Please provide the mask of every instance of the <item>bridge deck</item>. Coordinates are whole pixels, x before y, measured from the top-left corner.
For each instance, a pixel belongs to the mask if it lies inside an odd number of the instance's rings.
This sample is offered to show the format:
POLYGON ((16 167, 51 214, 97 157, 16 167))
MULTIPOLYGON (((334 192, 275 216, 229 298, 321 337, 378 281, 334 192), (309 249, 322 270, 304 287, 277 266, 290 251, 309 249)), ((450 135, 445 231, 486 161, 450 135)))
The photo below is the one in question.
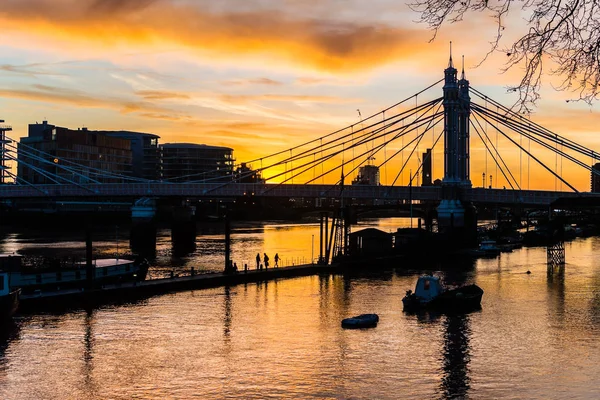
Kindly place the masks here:
MULTIPOLYGON (((54 199, 117 197, 175 197, 198 198, 233 198, 251 195, 262 197, 307 198, 340 198, 341 188, 335 185, 273 184, 249 184, 233 183, 225 185, 212 183, 136 183, 130 184, 44 185, 31 186, 7 184, 0 186, 0 199, 33 199, 37 198, 54 199)), ((477 203, 511 204, 518 203, 530 205, 548 205, 560 198, 581 197, 599 198, 600 194, 550 191, 471 188, 463 191, 463 199, 477 203)), ((422 187, 350 185, 344 187, 343 196, 348 199, 364 199, 386 201, 439 201, 441 197, 441 187, 437 186, 422 187)))

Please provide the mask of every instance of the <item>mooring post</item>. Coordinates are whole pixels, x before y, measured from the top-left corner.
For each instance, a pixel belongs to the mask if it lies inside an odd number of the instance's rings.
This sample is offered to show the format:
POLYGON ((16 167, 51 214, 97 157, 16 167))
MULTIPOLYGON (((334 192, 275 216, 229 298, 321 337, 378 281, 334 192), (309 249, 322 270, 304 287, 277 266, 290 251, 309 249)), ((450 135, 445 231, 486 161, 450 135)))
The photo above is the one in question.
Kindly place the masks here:
POLYGON ((227 272, 230 270, 230 246, 231 242, 230 235, 230 222, 229 209, 230 208, 226 207, 225 212, 225 266, 224 271, 227 272))

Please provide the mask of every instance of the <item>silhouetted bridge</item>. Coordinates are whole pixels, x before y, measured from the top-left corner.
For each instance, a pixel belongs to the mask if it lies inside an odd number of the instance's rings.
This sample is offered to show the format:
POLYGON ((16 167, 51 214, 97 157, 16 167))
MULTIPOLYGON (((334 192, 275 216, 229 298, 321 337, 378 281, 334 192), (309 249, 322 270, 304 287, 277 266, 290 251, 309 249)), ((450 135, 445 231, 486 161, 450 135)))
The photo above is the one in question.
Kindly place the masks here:
POLYGON ((549 130, 493 100, 471 86, 463 71, 460 79, 451 57, 443 79, 390 107, 344 128, 290 148, 244 163, 223 182, 224 176, 216 178, 213 171, 186 176, 187 182, 154 181, 114 174, 101 168, 77 164, 69 160, 59 160, 24 143, 17 145, 1 131, 0 150, 3 155, 0 171, 3 183, 10 177, 15 182, 0 185, 0 200, 28 200, 71 201, 153 198, 214 199, 249 197, 264 198, 268 197, 313 199, 326 198, 349 199, 352 203, 364 201, 388 203, 439 202, 438 215, 458 226, 465 211, 461 203, 534 206, 541 207, 550 205, 560 199, 562 204, 569 205, 569 199, 588 199, 594 205, 600 194, 581 193, 565 179, 562 173, 563 160, 581 168, 585 174, 600 175, 590 164, 600 160, 600 154, 549 130), (530 190, 530 163, 552 177, 556 188, 564 186, 572 191, 530 190), (10 172, 6 162, 15 162, 36 172, 36 181, 48 184, 34 184, 10 172), (434 150, 439 141, 443 142, 443 179, 434 185, 434 150), (423 93, 443 82, 443 96, 422 102, 423 93), (481 144, 478 165, 471 165, 471 140, 479 138, 481 144), (518 148, 518 156, 506 161, 500 151, 500 144, 518 148), (353 178, 355 182, 368 184, 349 185, 347 181, 353 178), (386 177, 380 186, 380 173, 386 177), (277 183, 243 183, 248 181, 277 183), (391 175, 387 180, 388 167, 391 175))

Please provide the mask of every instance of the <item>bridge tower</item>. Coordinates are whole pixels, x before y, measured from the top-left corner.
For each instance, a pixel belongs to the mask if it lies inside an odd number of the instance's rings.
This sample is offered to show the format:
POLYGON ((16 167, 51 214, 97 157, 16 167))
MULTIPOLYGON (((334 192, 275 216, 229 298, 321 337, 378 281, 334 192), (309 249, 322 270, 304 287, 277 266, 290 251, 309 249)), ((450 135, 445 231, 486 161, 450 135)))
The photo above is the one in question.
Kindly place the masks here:
MULTIPOLYGON (((443 103, 444 109, 444 177, 442 181, 442 199, 438 208, 438 225, 441 232, 448 232, 457 228, 461 229, 465 227, 465 208, 461 201, 461 190, 473 186, 470 180, 469 137, 470 111, 469 81, 465 77, 463 60, 461 79, 457 79, 457 69, 453 66, 452 54, 450 54, 448 67, 444 71, 443 103)), ((468 207, 470 212, 472 207, 468 207)))
POLYGON ((472 184, 470 180, 470 108, 469 81, 465 78, 464 65, 464 55, 463 58, 461 78, 458 82, 458 96, 459 100, 458 109, 458 145, 459 149, 458 154, 458 174, 460 181, 460 185, 464 187, 471 188, 472 184))

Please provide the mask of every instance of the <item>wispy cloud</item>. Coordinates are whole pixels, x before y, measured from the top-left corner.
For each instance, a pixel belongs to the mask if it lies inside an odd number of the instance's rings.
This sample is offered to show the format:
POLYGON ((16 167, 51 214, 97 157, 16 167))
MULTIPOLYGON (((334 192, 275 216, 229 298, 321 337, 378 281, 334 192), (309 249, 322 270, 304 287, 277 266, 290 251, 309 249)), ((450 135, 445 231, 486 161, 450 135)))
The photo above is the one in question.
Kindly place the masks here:
POLYGON ((4 64, 0 65, 0 71, 5 72, 27 75, 33 77, 37 75, 63 75, 56 72, 43 71, 45 70, 38 68, 44 66, 44 64, 36 63, 32 63, 34 64, 18 65, 4 64))
POLYGON ((283 102, 306 103, 326 103, 341 104, 359 102, 360 99, 344 98, 333 96, 309 95, 299 95, 277 94, 239 95, 224 94, 219 96, 225 102, 233 104, 242 104, 252 102, 268 101, 271 102, 283 102))
POLYGON ((160 100, 181 99, 189 99, 190 97, 188 94, 170 91, 146 90, 141 90, 134 93, 138 95, 145 99, 150 100, 160 100))
POLYGON ((283 85, 283 82, 278 81, 268 78, 261 77, 263 78, 238 79, 226 80, 218 82, 222 85, 227 86, 237 86, 256 85, 260 85, 279 86, 283 85))
POLYGON ((39 84, 34 84, 27 88, 0 89, 0 97, 43 102, 57 104, 65 104, 76 107, 84 107, 114 109, 122 113, 140 113, 141 116, 152 118, 159 118, 163 115, 167 119, 172 120, 183 116, 181 113, 165 107, 158 106, 149 102, 132 101, 124 99, 95 97, 89 96, 81 92, 67 88, 55 87, 39 84))
POLYGON ((325 78, 307 77, 299 77, 296 81, 297 83, 302 84, 308 85, 321 84, 330 82, 330 80, 325 78))

